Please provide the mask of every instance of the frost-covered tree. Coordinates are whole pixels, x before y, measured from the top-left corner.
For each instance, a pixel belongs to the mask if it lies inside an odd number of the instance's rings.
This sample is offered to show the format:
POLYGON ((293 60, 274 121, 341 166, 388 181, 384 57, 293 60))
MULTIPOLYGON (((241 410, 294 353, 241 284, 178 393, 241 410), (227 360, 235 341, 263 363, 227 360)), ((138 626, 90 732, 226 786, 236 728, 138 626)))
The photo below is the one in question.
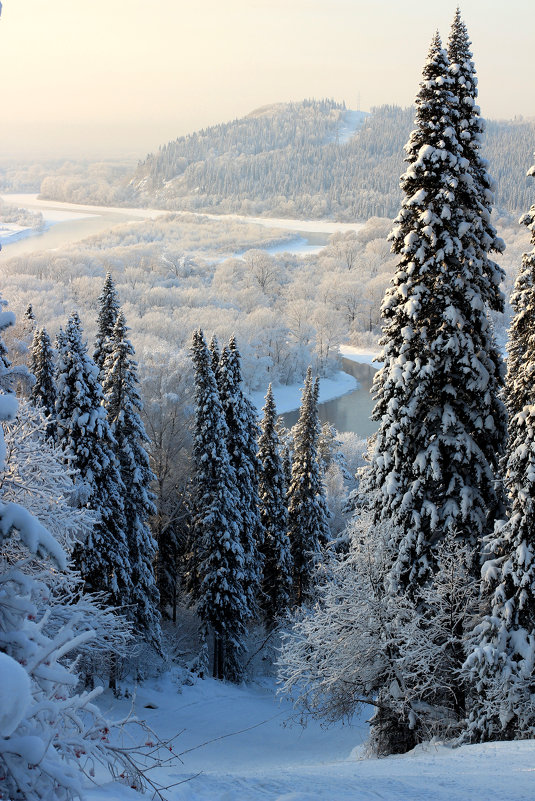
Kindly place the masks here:
POLYGON ((193 451, 194 460, 191 534, 192 552, 190 564, 197 574, 196 595, 198 613, 206 628, 210 627, 213 633, 214 652, 213 659, 213 676, 238 681, 241 677, 239 658, 244 649, 246 622, 251 616, 245 589, 245 559, 241 539, 241 518, 235 472, 227 450, 228 429, 211 363, 211 357, 201 331, 196 331, 193 337, 192 356, 195 369, 195 429, 193 451))
POLYGON ((151 529, 158 546, 156 574, 162 614, 176 620, 181 588, 181 575, 183 571, 191 515, 188 503, 190 491, 192 435, 190 421, 193 406, 192 389, 193 380, 191 360, 184 355, 176 355, 164 361, 145 361, 142 386, 143 402, 143 421, 149 437, 148 443, 150 464, 155 476, 154 488, 156 511, 151 521, 151 529))
POLYGON ((35 330, 31 350, 30 372, 35 376, 35 381, 31 391, 31 399, 34 404, 41 406, 46 415, 51 418, 48 430, 49 436, 53 436, 55 427, 53 420, 55 413, 56 387, 55 382, 55 368, 54 353, 49 336, 45 328, 35 330))
POLYGON ((65 331, 60 332, 58 339, 56 418, 57 422, 57 442, 63 447, 66 463, 79 474, 78 503, 98 512, 99 519, 89 536, 75 548, 73 556, 89 590, 107 592, 116 607, 128 602, 131 596, 131 578, 124 506, 125 487, 120 475, 119 466, 115 453, 116 443, 111 431, 102 402, 102 390, 98 380, 98 370, 88 355, 86 346, 82 339, 82 330, 79 316, 75 312, 70 318, 65 331))
POLYGON ((396 535, 396 556, 390 572, 390 589, 415 595, 436 574, 435 547, 449 533, 477 549, 502 505, 495 478, 505 426, 504 406, 497 400, 502 372, 487 315, 490 292, 487 272, 474 245, 467 258, 467 241, 473 218, 465 213, 463 186, 470 183, 467 163, 456 135, 452 111, 458 104, 446 54, 436 33, 431 46, 417 99, 416 126, 406 147, 408 168, 401 181, 405 197, 391 235, 393 251, 400 256, 397 270, 383 303, 383 367, 376 376, 374 419, 380 421, 370 468, 370 486, 378 490, 375 509, 377 520, 390 520, 396 535))
MULTIPOLYGON (((535 336, 533 323, 535 319, 535 204, 521 220, 531 229, 533 249, 524 255, 512 299, 515 314, 510 331, 509 351, 511 360, 508 366, 505 398, 511 414, 510 432, 503 472, 510 503, 509 518, 496 522, 494 534, 487 539, 486 548, 489 557, 482 567, 482 595, 488 607, 487 613, 472 635, 472 650, 466 665, 474 685, 474 689, 466 736, 470 741, 527 738, 535 734, 535 580, 535 336)), ((535 166, 527 174, 535 176, 535 166)))
POLYGON ((71 503, 74 486, 74 476, 65 470, 63 450, 48 437, 48 419, 44 417, 43 409, 20 398, 16 418, 4 424, 4 435, 6 462, 0 480, 0 487, 4 500, 21 505, 34 515, 66 552, 70 552, 75 542, 84 540, 96 519, 95 513, 85 508, 78 508, 71 503))
POLYGON ((93 356, 93 360, 97 366, 99 371, 101 371, 105 360, 109 352, 110 345, 114 327, 120 310, 120 305, 117 291, 110 272, 107 272, 102 290, 98 299, 99 309, 97 320, 97 332, 93 356))
POLYGON ((329 537, 328 517, 317 450, 320 431, 317 408, 317 383, 313 381, 311 368, 308 368, 301 401, 299 420, 293 430, 293 447, 291 479, 288 489, 288 531, 294 568, 294 601, 299 606, 313 596, 315 571, 323 549, 327 544, 329 537))
POLYGON ((254 407, 244 395, 241 384, 240 356, 234 335, 230 337, 228 346, 224 347, 219 364, 216 377, 222 406, 227 426, 227 448, 230 462, 235 474, 238 497, 238 512, 241 518, 240 535, 245 563, 244 587, 248 607, 252 616, 257 610, 262 574, 262 554, 260 550, 263 540, 263 534, 260 516, 258 488, 258 476, 259 464, 257 455, 259 431, 254 407))
POLYGON ((102 380, 103 402, 115 441, 120 474, 125 489, 123 507, 128 545, 131 593, 128 603, 127 616, 132 620, 136 634, 157 651, 161 650, 159 595, 154 578, 154 565, 156 545, 151 533, 148 522, 155 509, 150 486, 155 477, 150 468, 146 447, 147 435, 140 415, 142 404, 138 388, 137 364, 134 358, 134 349, 127 336, 128 331, 124 315, 119 312, 108 347, 109 351, 101 370, 102 380))
POLYGON ((470 624, 478 602, 477 581, 471 576, 470 549, 449 538, 443 541, 437 550, 437 559, 441 568, 434 585, 428 585, 422 594, 433 615, 423 616, 416 603, 406 596, 384 593, 384 577, 394 555, 388 522, 375 525, 369 511, 364 511, 351 525, 349 531, 351 546, 347 554, 330 553, 326 568, 328 578, 318 589, 318 602, 313 609, 298 610, 292 630, 285 632, 279 664, 283 690, 293 696, 297 706, 306 714, 329 721, 347 720, 365 704, 373 705, 383 727, 388 727, 388 739, 380 737, 376 719, 372 731, 372 747, 381 755, 407 749, 407 735, 402 722, 408 719, 423 738, 450 737, 458 732, 464 719, 458 705, 458 697, 464 689, 461 680, 454 686, 444 682, 459 661, 459 654, 465 652, 461 632, 470 624), (385 686, 389 688, 389 698, 382 693, 385 686))
POLYGON ((265 397, 264 413, 258 445, 258 458, 259 464, 258 485, 259 505, 264 537, 262 551, 264 563, 262 589, 263 593, 262 606, 266 621, 269 628, 273 627, 277 620, 291 607, 293 566, 288 529, 288 515, 286 503, 286 483, 282 463, 280 443, 276 428, 276 410, 271 383, 265 397))

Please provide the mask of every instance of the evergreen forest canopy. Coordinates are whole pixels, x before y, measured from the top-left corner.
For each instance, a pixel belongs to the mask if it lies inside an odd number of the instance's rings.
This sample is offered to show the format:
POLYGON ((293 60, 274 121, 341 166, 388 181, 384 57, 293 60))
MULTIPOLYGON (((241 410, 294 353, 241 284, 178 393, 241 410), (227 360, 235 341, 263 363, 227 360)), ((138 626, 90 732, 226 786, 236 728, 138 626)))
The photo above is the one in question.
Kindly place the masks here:
MULTIPOLYGON (((70 201, 152 206, 172 209, 319 218, 330 217, 340 220, 365 220, 373 216, 394 217, 401 201, 399 178, 403 171, 403 147, 413 126, 414 108, 384 106, 372 109, 371 113, 349 112, 344 105, 331 100, 308 100, 300 103, 280 104, 261 109, 241 119, 208 128, 165 144, 139 164, 134 175, 95 164, 88 177, 86 170, 67 165, 41 182, 41 194, 47 198, 70 201), (344 135, 346 124, 356 131, 354 136, 344 135)), ((496 208, 516 213, 529 205, 529 185, 525 176, 535 135, 535 122, 519 120, 487 122, 483 154, 489 161, 491 173, 497 183, 496 208)))

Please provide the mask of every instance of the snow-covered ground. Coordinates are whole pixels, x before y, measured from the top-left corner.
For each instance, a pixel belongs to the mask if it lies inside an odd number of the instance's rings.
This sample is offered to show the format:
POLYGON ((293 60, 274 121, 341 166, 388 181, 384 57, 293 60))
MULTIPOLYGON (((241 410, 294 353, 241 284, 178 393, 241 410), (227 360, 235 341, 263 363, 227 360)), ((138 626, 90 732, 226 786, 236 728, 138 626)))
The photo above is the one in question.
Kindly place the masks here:
POLYGON ((35 232, 35 229, 27 226, 22 226, 15 223, 6 223, 0 222, 0 246, 20 239, 30 235, 35 232))
MULTIPOLYGON (((3 241, 7 244, 41 233, 35 244, 35 250, 61 247, 121 223, 138 224, 144 220, 170 213, 169 210, 147 208, 95 206, 39 199, 37 194, 4 194, 6 201, 18 207, 41 212, 45 222, 44 229, 25 228, 16 234, 8 230, 3 241), (73 226, 67 228, 63 225, 61 235, 51 230, 55 223, 73 222, 73 226), (88 225, 77 226, 78 221, 90 219, 94 222, 88 225)), ((252 217, 234 214, 220 215, 181 211, 181 215, 195 219, 208 218, 220 222, 224 219, 239 222, 256 224, 265 228, 296 233, 295 237, 263 249, 273 255, 286 252, 301 256, 318 253, 326 244, 328 236, 337 231, 359 230, 364 223, 338 223, 322 220, 296 220, 285 218, 252 217), (305 234, 316 234, 316 241, 310 242, 305 234)), ((217 263, 233 255, 239 258, 242 253, 228 253, 208 259, 217 263)), ((207 253, 188 251, 189 254, 206 258, 207 253)), ((4 255, 9 256, 14 252, 10 250, 4 255)), ((26 246, 23 252, 29 252, 26 246)))
MULTIPOLYGON (((351 725, 324 727, 313 721, 304 730, 298 724, 286 725, 293 711, 288 701, 276 698, 272 681, 237 687, 209 679, 184 688, 174 683, 170 673, 160 679, 147 682, 138 689, 136 707, 159 736, 167 738, 181 732, 174 745, 174 751, 182 761, 162 769, 154 777, 166 785, 177 784, 165 793, 169 801, 373 801, 532 801, 535 796, 535 742, 529 741, 468 746, 454 749, 440 745, 421 746, 406 755, 380 759, 364 759, 362 746, 367 736, 366 713, 351 725)), ((128 788, 115 783, 99 788, 88 788, 87 801, 141 801, 141 797, 128 788)), ((116 701, 107 693, 100 702, 104 709, 111 705, 116 716, 127 713, 129 701, 116 701)))
POLYGON ((275 245, 265 248, 265 251, 271 255, 275 255, 285 253, 289 253, 301 256, 316 254, 325 248, 326 244, 312 244, 305 238, 300 236, 290 241, 275 245))
MULTIPOLYGON (((334 399, 354 390, 358 387, 358 382, 354 377, 342 371, 338 371, 333 378, 324 378, 320 379, 319 403, 334 399)), ((278 415, 298 409, 301 402, 301 391, 303 384, 297 384, 273 387, 273 392, 278 415)), ((265 402, 265 391, 256 391, 250 394, 250 400, 260 412, 265 402)))
POLYGON ((281 228, 293 231, 332 234, 338 231, 357 231, 363 227, 366 223, 348 223, 336 222, 325 220, 300 220, 287 218, 259 217, 254 217, 230 214, 228 215, 212 215, 208 214, 203 216, 220 218, 223 216, 258 224, 267 227, 272 227, 281 228))

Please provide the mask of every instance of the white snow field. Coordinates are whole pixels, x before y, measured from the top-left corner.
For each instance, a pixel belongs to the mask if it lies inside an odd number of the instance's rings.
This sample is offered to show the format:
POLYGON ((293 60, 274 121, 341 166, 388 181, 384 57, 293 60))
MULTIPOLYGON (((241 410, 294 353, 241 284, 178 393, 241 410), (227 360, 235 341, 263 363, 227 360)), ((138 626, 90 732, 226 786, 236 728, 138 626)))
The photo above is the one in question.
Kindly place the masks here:
MULTIPOLYGON (((277 699, 273 681, 238 687, 208 679, 181 688, 168 673, 160 679, 147 682, 138 689, 136 706, 138 711, 161 737, 171 737, 182 731, 174 745, 174 752, 181 755, 183 763, 159 770, 158 780, 172 787, 165 794, 169 801, 378 801, 532 801, 535 797, 535 743, 531 741, 464 746, 454 749, 440 745, 421 746, 406 755, 382 759, 368 759, 361 756, 368 729, 365 713, 352 725, 325 727, 313 721, 304 729, 297 724, 286 725, 293 710, 288 701, 277 699)), ((128 787, 110 783, 99 788, 88 786, 87 801, 139 801, 142 797, 128 787)), ((100 705, 118 716, 128 711, 129 701, 115 701, 106 693, 100 705)))

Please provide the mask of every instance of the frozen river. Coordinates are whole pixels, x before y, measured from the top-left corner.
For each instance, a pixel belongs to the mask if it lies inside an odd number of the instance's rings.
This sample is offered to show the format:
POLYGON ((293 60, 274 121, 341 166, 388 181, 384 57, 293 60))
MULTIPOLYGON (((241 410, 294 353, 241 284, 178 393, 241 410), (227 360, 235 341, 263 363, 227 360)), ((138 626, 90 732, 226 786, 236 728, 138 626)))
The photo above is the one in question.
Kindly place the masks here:
MULTIPOLYGON (((56 249, 79 241, 87 237, 104 232, 117 225, 151 219, 170 212, 162 209, 96 206, 39 199, 36 194, 3 194, 3 199, 10 205, 42 212, 46 225, 46 230, 17 237, 3 243, 0 259, 51 249, 56 249)), ((180 212, 195 217, 207 217, 218 220, 225 219, 247 222, 268 228, 281 229, 296 234, 292 241, 274 246, 267 251, 274 254, 284 252, 300 254, 315 253, 327 244, 329 235, 339 230, 358 230, 363 224, 338 223, 326 220, 306 221, 277 218, 252 217, 233 214, 226 215, 198 214, 191 212, 180 212)))

